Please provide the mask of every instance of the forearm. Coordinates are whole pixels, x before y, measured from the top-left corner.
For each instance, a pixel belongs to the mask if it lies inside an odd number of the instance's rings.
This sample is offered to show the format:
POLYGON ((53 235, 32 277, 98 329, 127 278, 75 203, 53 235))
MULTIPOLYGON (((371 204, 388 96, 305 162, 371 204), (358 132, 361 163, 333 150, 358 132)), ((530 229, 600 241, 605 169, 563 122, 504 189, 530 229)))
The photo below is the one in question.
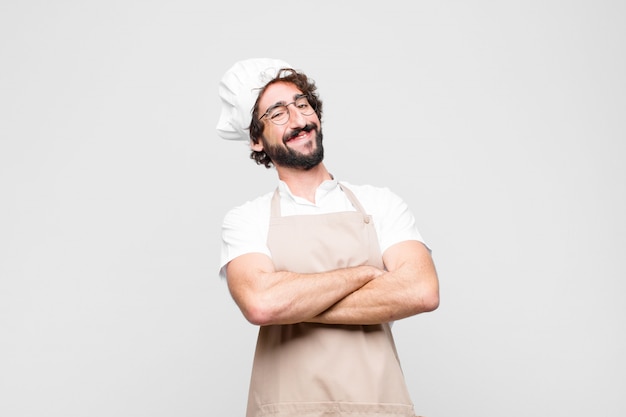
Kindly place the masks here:
POLYGON ((392 273, 388 273, 368 283, 359 289, 351 293, 309 321, 330 324, 376 324, 389 322, 401 319, 427 311, 431 311, 436 308, 433 295, 434 289, 414 282, 407 282, 406 277, 402 277, 392 273))
POLYGON ((266 325, 271 324, 287 324, 308 321, 364 285, 373 275, 367 271, 366 267, 355 267, 314 274, 301 274, 283 271, 266 274, 264 278, 272 280, 273 284, 257 295, 262 310, 260 322, 266 325))
POLYGON ((247 319, 252 323, 261 325, 286 324, 308 321, 372 280, 383 272, 377 268, 369 266, 360 266, 319 273, 306 274, 283 271, 274 271, 270 263, 264 263, 258 258, 251 257, 242 261, 231 262, 227 270, 229 288, 233 297, 247 319), (260 263, 257 268, 251 269, 246 265, 255 260, 260 263))
POLYGON ((408 241, 396 245, 385 252, 384 259, 389 271, 355 291, 351 293, 311 320, 315 322, 334 324, 376 324, 393 321, 436 309, 439 303, 439 291, 438 278, 429 252, 421 243, 414 241, 408 241))

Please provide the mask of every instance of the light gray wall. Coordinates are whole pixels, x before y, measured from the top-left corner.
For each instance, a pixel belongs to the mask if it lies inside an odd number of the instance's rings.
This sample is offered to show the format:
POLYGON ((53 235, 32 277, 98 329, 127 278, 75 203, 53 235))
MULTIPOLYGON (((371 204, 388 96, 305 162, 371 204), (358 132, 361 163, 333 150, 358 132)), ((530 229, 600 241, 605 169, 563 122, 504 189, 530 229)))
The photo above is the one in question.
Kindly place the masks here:
POLYGON ((129 1, 3 1, 0 10, 0 416, 104 417, 243 416, 256 330, 242 318, 217 275, 220 222, 227 209, 274 187, 275 173, 252 164, 244 145, 219 140, 214 130, 219 112, 217 84, 224 71, 240 58, 280 57, 316 79, 326 108, 324 129, 328 168, 341 180, 389 186, 409 202, 432 249, 440 275, 442 302, 438 311, 398 322, 394 327, 404 370, 418 413, 427 416, 625 416, 625 330, 626 168, 626 49, 625 2, 584 1, 368 2, 357 1, 281 2, 129 1))

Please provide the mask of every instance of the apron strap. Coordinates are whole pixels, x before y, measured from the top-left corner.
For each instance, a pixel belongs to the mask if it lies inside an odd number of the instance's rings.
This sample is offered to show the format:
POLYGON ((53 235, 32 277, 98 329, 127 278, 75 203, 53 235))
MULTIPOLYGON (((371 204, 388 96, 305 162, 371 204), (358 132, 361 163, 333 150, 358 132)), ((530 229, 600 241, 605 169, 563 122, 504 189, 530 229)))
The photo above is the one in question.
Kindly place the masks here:
POLYGON ((271 201, 271 218, 281 217, 280 196, 278 187, 276 187, 276 188, 271 201))
POLYGON ((341 189, 346 195, 349 200, 352 204, 361 214, 366 215, 367 215, 363 207, 352 191, 340 183, 338 183, 341 189))

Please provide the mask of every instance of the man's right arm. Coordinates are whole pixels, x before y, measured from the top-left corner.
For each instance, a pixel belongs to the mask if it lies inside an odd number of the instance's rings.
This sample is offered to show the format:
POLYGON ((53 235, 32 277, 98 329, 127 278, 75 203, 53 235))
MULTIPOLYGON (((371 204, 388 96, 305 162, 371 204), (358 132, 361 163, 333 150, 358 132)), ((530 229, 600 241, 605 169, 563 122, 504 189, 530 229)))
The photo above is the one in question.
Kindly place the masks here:
POLYGON ((377 277, 382 275, 384 271, 372 266, 360 266, 334 270, 322 273, 303 274, 286 271, 276 271, 272 261, 267 255, 259 253, 249 253, 237 257, 229 262, 226 267, 227 282, 231 295, 248 321, 258 325, 289 324, 307 321, 323 312, 342 299, 377 277))

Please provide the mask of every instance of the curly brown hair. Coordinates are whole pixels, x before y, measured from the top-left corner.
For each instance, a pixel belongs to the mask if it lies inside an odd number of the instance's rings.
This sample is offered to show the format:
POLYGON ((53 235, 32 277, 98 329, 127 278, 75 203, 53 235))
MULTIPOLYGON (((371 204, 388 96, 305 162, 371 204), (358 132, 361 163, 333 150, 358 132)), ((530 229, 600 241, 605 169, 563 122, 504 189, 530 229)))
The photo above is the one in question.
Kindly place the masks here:
MULTIPOLYGON (((275 78, 271 80, 260 90, 252 111, 252 119, 249 128, 250 140, 255 144, 260 142, 265 122, 259 119, 259 110, 258 106, 260 98, 269 86, 281 82, 290 83, 296 86, 303 94, 307 96, 309 102, 314 109, 321 123, 322 117, 322 102, 317 93, 317 88, 314 81, 306 76, 306 75, 291 68, 281 68, 278 72, 275 78)), ((258 165, 263 165, 267 168, 272 167, 272 159, 263 151, 251 151, 250 158, 254 160, 258 165)))

